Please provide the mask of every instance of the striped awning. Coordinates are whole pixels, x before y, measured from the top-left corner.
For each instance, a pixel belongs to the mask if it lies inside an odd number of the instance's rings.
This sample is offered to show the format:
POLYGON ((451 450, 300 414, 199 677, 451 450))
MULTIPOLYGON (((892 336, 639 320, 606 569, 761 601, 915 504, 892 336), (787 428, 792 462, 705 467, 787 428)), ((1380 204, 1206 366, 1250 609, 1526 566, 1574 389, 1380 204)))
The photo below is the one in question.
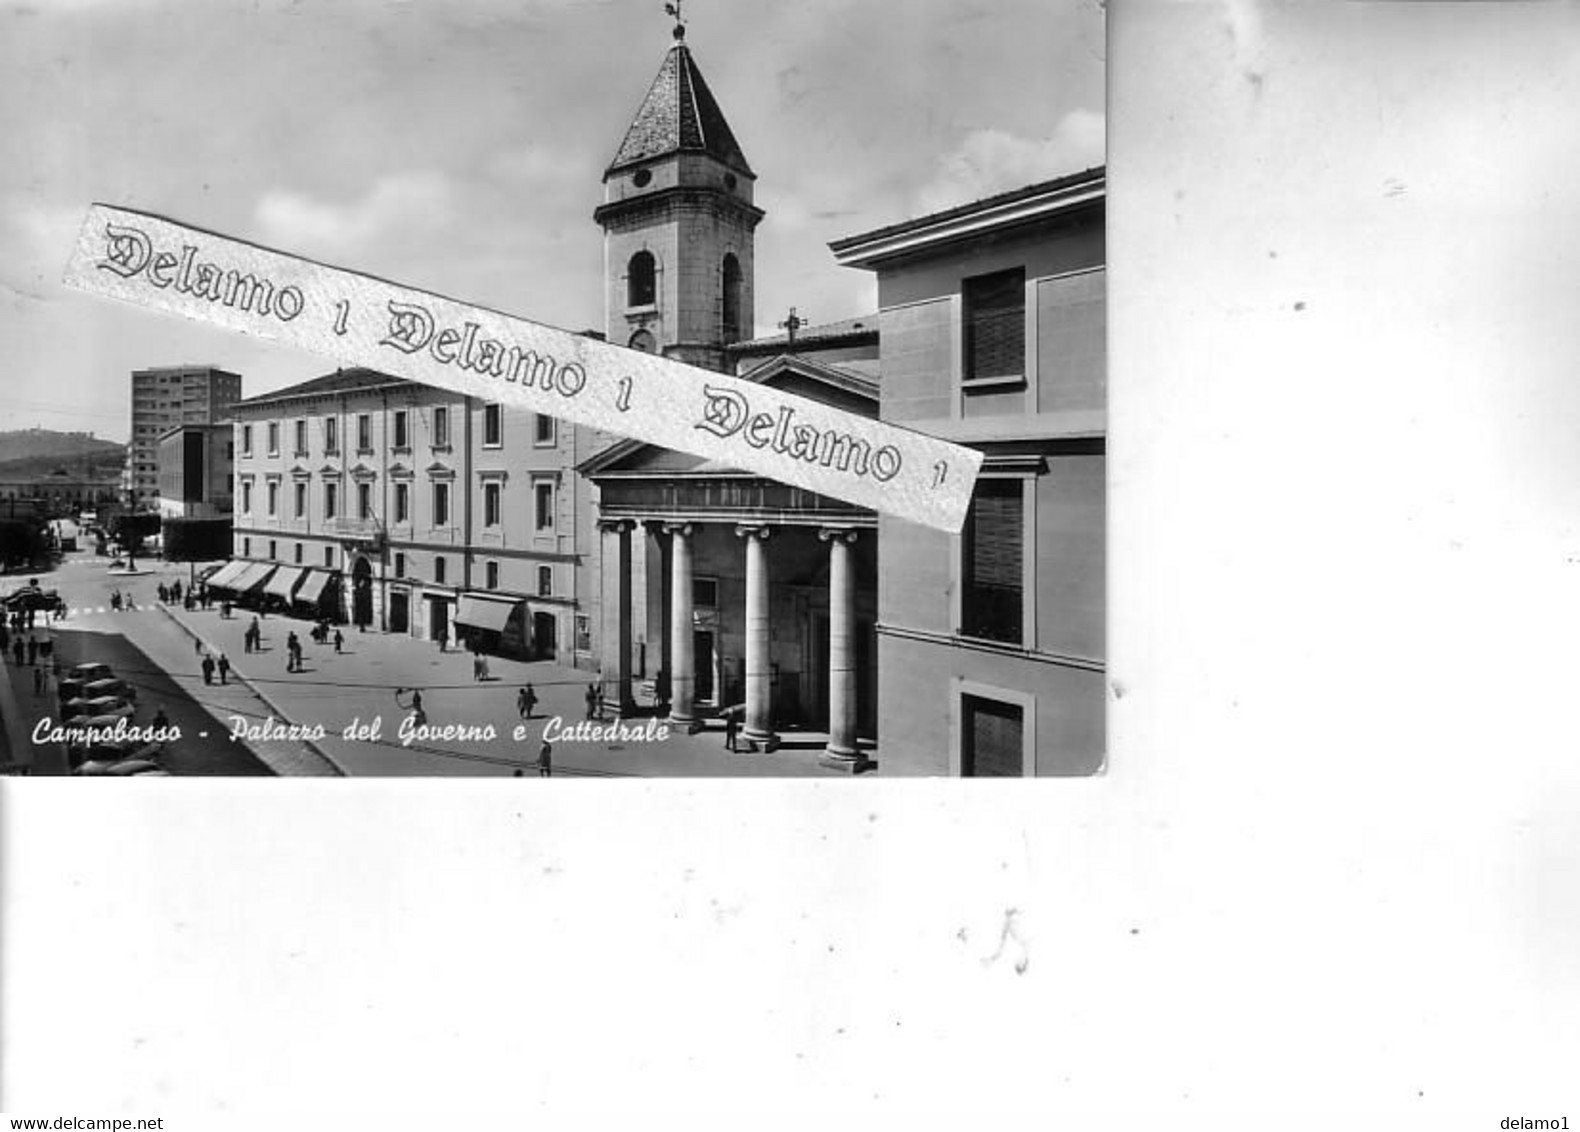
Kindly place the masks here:
POLYGON ((520 599, 496 598, 464 593, 460 598, 455 620, 457 625, 497 632, 503 631, 512 614, 521 604, 520 599))
POLYGON ((248 564, 247 568, 233 580, 227 588, 231 589, 239 593, 246 593, 261 587, 274 571, 275 567, 273 563, 267 562, 254 562, 248 564))
POLYGON ((275 596, 289 603, 293 592, 301 581, 306 572, 305 568, 288 566, 283 566, 278 568, 263 590, 266 595, 275 596))
POLYGON ((234 559, 227 563, 206 579, 206 585, 212 588, 228 589, 236 577, 240 575, 250 563, 241 559, 234 559))
POLYGON ((320 603, 326 590, 332 581, 332 574, 322 569, 305 569, 305 574, 296 591, 294 601, 315 605, 320 603))

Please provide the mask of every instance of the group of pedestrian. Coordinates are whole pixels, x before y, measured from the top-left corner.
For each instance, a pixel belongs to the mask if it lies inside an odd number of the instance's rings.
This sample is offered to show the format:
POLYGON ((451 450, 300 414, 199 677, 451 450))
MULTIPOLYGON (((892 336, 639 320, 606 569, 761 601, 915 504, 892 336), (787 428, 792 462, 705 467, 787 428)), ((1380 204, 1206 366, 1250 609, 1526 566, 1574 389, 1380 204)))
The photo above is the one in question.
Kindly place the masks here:
MULTIPOLYGON (((552 743, 545 739, 541 745, 539 753, 535 764, 540 777, 552 777, 552 743)), ((513 773, 513 777, 520 778, 525 776, 522 768, 518 767, 513 773)))
MULTIPOLYGON (((178 604, 183 602, 183 588, 178 580, 168 584, 161 583, 157 587, 158 600, 163 604, 178 604)), ((188 594, 187 609, 191 608, 190 594, 188 594)))
POLYGON ((11 654, 16 667, 29 666, 38 667, 42 661, 43 666, 48 667, 53 653, 53 640, 47 636, 39 638, 29 634, 25 637, 15 636, 11 641, 11 654))
POLYGON ((473 659, 473 676, 474 682, 481 682, 490 680, 491 676, 487 658, 482 652, 474 652, 473 659))
POLYGON ((202 649, 201 668, 205 684, 213 684, 216 671, 219 677, 219 684, 224 685, 228 684, 228 676, 230 669, 230 663, 226 655, 221 651, 217 657, 202 649))
POLYGON ((261 651, 261 628, 258 617, 255 615, 244 631, 244 653, 250 653, 261 651))
POLYGON ((120 588, 112 589, 109 600, 112 611, 119 611, 123 609, 134 610, 138 608, 133 594, 129 591, 123 594, 120 588))
POLYGON ((518 713, 522 719, 527 720, 534 718, 535 707, 539 699, 533 685, 529 682, 518 691, 517 701, 518 713))
POLYGON ((602 722, 605 717, 606 703, 603 689, 600 683, 591 683, 584 696, 587 720, 602 722))
POLYGON ((320 619, 309 632, 311 639, 316 643, 321 645, 333 643, 334 651, 338 654, 343 652, 344 636, 341 630, 337 628, 332 629, 330 623, 324 619, 320 619))

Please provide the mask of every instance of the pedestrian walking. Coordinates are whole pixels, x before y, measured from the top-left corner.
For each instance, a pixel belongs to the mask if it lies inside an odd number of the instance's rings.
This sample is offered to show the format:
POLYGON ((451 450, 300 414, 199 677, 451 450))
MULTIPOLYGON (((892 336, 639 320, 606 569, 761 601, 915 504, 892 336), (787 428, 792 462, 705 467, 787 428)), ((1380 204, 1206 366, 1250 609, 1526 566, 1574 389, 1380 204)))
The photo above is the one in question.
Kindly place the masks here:
POLYGON ((196 654, 200 655, 204 652, 204 647, 202 641, 198 639, 194 639, 194 650, 196 654))
POLYGON ((474 682, 483 680, 484 666, 484 661, 481 655, 474 653, 473 660, 473 676, 474 682))
POLYGON ((532 684, 528 683, 518 693, 517 702, 518 712, 523 719, 532 719, 537 701, 537 696, 532 684))
POLYGON ((33 674, 34 693, 35 697, 42 695, 45 686, 46 678, 45 669, 41 667, 35 667, 33 674))
POLYGON ((590 683, 584 696, 585 710, 585 717, 587 721, 593 721, 597 698, 596 687, 590 683))
POLYGON ((205 685, 211 685, 213 682, 213 678, 216 665, 213 657, 205 653, 201 662, 201 668, 205 685))
POLYGON ((302 654, 300 641, 293 629, 288 635, 287 643, 288 659, 287 667, 288 671, 300 671, 302 654))
POLYGON ((739 721, 735 712, 731 711, 726 714, 725 737, 725 747, 732 753, 736 751, 739 721))
POLYGON ((603 686, 600 682, 595 689, 596 694, 595 701, 596 718, 601 722, 605 720, 606 716, 606 706, 605 691, 603 686))
POLYGON ((163 706, 161 704, 152 720, 152 726, 156 731, 165 729, 169 727, 169 720, 167 715, 163 706))
POLYGON ((38 649, 38 644, 37 640, 30 636, 27 641, 27 663, 31 666, 36 664, 38 649))
POLYGON ((540 777, 550 777, 552 773, 552 744, 545 739, 540 748, 537 764, 540 777))
POLYGON ((16 666, 20 667, 24 664, 25 652, 25 647, 22 637, 17 637, 13 643, 13 654, 16 666))
POLYGON ((220 679, 220 683, 224 685, 228 683, 228 675, 231 666, 227 656, 221 651, 217 661, 217 667, 220 679))

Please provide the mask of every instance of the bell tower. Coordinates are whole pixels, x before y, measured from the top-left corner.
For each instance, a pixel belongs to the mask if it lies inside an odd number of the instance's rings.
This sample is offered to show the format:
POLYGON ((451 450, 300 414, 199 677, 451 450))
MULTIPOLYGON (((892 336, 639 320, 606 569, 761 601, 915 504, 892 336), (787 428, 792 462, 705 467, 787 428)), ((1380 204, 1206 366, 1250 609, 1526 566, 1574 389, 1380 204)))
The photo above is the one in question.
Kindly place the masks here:
POLYGON ((724 345, 753 336, 753 233, 764 214, 751 200, 755 177, 684 41, 685 29, 677 18, 673 43, 604 176, 605 199, 593 214, 605 233, 606 335, 609 342, 657 352, 708 369, 724 369, 724 345))

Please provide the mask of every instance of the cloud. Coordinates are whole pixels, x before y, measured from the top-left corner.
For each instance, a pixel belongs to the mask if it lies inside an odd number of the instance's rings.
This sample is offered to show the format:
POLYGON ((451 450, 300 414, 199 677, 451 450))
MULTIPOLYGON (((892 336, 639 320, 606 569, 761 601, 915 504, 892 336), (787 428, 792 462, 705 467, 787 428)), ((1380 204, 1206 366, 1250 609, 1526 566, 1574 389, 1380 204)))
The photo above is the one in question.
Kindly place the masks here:
POLYGON ((944 158, 936 176, 916 192, 915 212, 924 214, 961 205, 977 199, 1102 164, 1105 159, 1104 115, 1094 111, 1078 108, 1065 114, 1047 137, 1040 139, 1025 138, 994 128, 977 129, 966 136, 962 143, 944 158))
POLYGON ((338 254, 364 249, 375 242, 390 241, 404 245, 412 235, 428 234, 444 227, 454 213, 455 190, 447 178, 431 170, 384 175, 373 182, 361 199, 345 204, 325 202, 304 193, 277 189, 264 194, 257 204, 256 217, 266 237, 284 248, 306 252, 338 254))

